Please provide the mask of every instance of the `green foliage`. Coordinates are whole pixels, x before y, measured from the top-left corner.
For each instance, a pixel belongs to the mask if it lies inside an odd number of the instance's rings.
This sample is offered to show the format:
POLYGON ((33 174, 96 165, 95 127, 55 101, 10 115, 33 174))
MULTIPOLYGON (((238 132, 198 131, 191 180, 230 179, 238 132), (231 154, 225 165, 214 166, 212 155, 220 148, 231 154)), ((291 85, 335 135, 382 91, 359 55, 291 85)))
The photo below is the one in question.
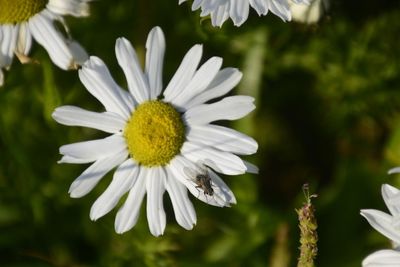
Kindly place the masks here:
POLYGON ((299 234, 295 209, 302 201, 302 184, 309 182, 320 196, 316 203, 319 243, 316 267, 359 266, 363 257, 380 248, 389 247, 388 241, 373 230, 359 214, 361 208, 385 209, 380 194, 380 185, 385 182, 400 187, 400 178, 386 175, 388 168, 400 165, 400 49, 398 43, 400 32, 400 7, 397 1, 363 1, 362 5, 353 1, 332 1, 330 12, 316 25, 309 26, 293 23, 284 23, 272 15, 260 18, 252 10, 249 19, 241 28, 235 28, 229 20, 221 29, 211 27, 209 20, 200 20, 198 12, 192 12, 188 2, 178 6, 178 1, 120 1, 92 1, 92 15, 86 19, 67 18, 71 33, 90 53, 103 59, 119 84, 125 88, 126 82, 114 56, 115 38, 123 36, 131 40, 142 59, 147 32, 157 24, 165 31, 167 43, 164 83, 169 81, 186 51, 195 43, 204 43, 204 59, 216 55, 224 57, 224 66, 238 67, 245 75, 236 91, 256 97, 257 111, 232 126, 254 137, 260 144, 259 153, 247 159, 260 167, 260 174, 224 178, 237 197, 238 205, 224 209, 208 206, 193 198, 199 221, 192 231, 185 231, 176 224, 169 199, 165 199, 168 223, 164 236, 155 239, 149 232, 144 209, 134 229, 122 235, 114 233, 115 210, 95 223, 89 220, 90 206, 110 182, 111 176, 106 176, 93 192, 81 199, 70 199, 67 193, 70 184, 86 167, 81 165, 57 165, 59 145, 101 137, 101 133, 88 129, 57 125, 50 117, 56 106, 69 104, 97 111, 102 109, 80 82, 76 72, 64 72, 50 63, 48 56, 42 47, 35 45, 31 55, 41 63, 21 66, 16 60, 6 75, 6 84, 0 92, 0 265, 13 267, 32 266, 194 266, 295 266, 299 234))

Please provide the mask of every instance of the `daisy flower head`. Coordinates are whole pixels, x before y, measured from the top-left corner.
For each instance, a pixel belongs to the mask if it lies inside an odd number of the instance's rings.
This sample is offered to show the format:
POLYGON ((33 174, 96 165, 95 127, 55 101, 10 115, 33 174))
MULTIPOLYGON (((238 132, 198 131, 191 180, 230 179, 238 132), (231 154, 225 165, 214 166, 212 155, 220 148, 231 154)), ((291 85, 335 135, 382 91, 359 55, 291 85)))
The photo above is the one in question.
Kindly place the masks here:
POLYGON ((255 153, 258 147, 257 143, 251 138, 230 128, 219 126, 211 123, 220 120, 236 120, 246 115, 254 109, 253 98, 246 96, 230 96, 217 101, 211 100, 223 96, 239 83, 242 75, 236 68, 222 68, 222 58, 212 57, 199 67, 202 54, 202 45, 195 45, 187 52, 176 72, 164 90, 162 77, 165 42, 164 34, 159 27, 154 27, 149 34, 146 45, 145 70, 141 69, 136 53, 130 42, 123 38, 117 39, 115 48, 117 60, 127 79, 128 90, 124 90, 115 83, 103 61, 93 55, 79 70, 80 79, 90 93, 102 103, 105 108, 105 112, 98 113, 71 106, 58 107, 53 114, 53 118, 60 124, 93 128, 112 134, 103 139, 64 145, 59 149, 62 156, 61 163, 92 163, 72 184, 69 190, 70 196, 76 198, 82 197, 91 191, 106 173, 116 168, 111 183, 102 195, 94 203, 90 212, 91 219, 96 220, 106 214, 116 206, 123 195, 128 194, 126 200, 117 212, 115 223, 115 232, 122 233, 131 229, 137 223, 141 204, 146 194, 147 218, 151 234, 157 236, 162 235, 166 225, 166 217, 163 205, 163 194, 167 191, 171 200, 177 223, 187 230, 192 229, 197 220, 195 211, 187 193, 188 189, 196 198, 211 205, 222 207, 237 203, 234 194, 217 174, 236 175, 248 172, 257 172, 257 168, 236 155, 247 155, 255 153), (199 168, 199 162, 204 165, 199 168), (200 169, 206 171, 200 174, 200 169), (195 178, 189 173, 195 173, 195 178))
MULTIPOLYGON (((291 15, 289 3, 291 1, 296 3, 309 4, 309 0, 194 0, 192 6, 192 10, 201 9, 201 17, 211 16, 211 25, 221 27, 224 22, 229 18, 231 18, 235 26, 240 26, 247 20, 249 13, 250 5, 257 12, 259 16, 267 15, 269 11, 281 18, 284 21, 291 21, 291 15)), ((180 4, 188 0, 179 0, 179 4, 180 4)))
POLYGON ((15 54, 23 64, 30 61, 28 54, 32 45, 32 39, 36 40, 39 44, 45 48, 54 64, 65 70, 71 69, 75 69, 88 58, 86 52, 79 44, 63 33, 55 26, 55 22, 60 22, 65 29, 66 35, 68 35, 68 29, 63 19, 63 15, 70 15, 78 17, 85 16, 89 14, 88 0, 0 0, 0 87, 4 82, 4 76, 3 69, 9 69, 15 54))
POLYGON ((393 249, 389 249, 381 250, 371 254, 363 260, 362 265, 363 267, 400 266, 400 194, 400 190, 390 185, 384 184, 382 187, 382 196, 387 207, 389 208, 390 214, 377 210, 371 209, 365 210, 361 210, 361 215, 366 218, 370 225, 386 237, 392 241, 393 249))

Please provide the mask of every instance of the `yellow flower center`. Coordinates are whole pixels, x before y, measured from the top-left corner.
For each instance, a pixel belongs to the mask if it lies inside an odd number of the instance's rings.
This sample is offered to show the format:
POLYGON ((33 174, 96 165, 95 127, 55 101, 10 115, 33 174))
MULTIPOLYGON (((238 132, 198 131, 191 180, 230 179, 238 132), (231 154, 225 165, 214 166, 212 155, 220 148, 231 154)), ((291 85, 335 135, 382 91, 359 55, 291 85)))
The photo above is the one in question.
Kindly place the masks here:
POLYGON ((48 0, 0 0, 0 24, 13 24, 22 22, 26 21, 33 16, 41 11, 46 7, 48 0))
POLYGON ((165 165, 179 153, 185 138, 185 127, 180 115, 172 105, 157 100, 145 102, 139 105, 132 115, 124 130, 124 135, 126 139, 131 157, 141 164, 147 167, 157 166, 161 166, 165 165))

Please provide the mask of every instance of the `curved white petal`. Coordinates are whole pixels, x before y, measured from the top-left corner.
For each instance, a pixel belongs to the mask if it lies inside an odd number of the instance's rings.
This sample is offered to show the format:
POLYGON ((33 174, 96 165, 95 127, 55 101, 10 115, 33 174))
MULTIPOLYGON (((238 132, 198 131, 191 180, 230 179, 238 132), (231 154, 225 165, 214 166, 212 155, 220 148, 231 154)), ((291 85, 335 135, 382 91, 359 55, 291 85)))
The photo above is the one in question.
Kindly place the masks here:
POLYGON ((186 187, 175 178, 173 173, 171 173, 170 169, 166 168, 165 170, 167 174, 166 185, 166 189, 170 197, 173 207, 176 219, 179 225, 180 225, 187 230, 191 230, 196 223, 197 220, 195 211, 193 205, 188 196, 186 187))
POLYGON ((229 175, 236 175, 245 173, 247 169, 242 160, 237 156, 231 153, 226 152, 218 150, 212 147, 208 147, 191 142, 185 142, 182 147, 181 152, 183 156, 189 159, 194 162, 202 161, 206 159, 209 166, 218 172, 229 175))
POLYGON ((139 170, 137 164, 130 158, 123 163, 118 167, 114 174, 112 182, 110 184, 104 192, 94 203, 91 208, 90 217, 92 220, 96 220, 106 214, 110 211, 115 207, 122 196, 131 189, 131 187, 135 184, 138 174, 139 170))
POLYGON ((262 0, 249 0, 249 2, 252 8, 255 9, 259 16, 264 15, 266 15, 268 12, 268 1, 262 0))
POLYGON ((141 69, 138 58, 134 49, 131 44, 127 39, 123 38, 118 38, 116 42, 115 49, 117 59, 120 66, 125 74, 128 83, 128 87, 130 92, 138 103, 144 102, 150 99, 150 91, 148 81, 146 77, 141 69))
POLYGON ((143 201, 146 190, 146 181, 147 177, 145 168, 140 168, 136 181, 132 187, 125 202, 118 212, 116 216, 115 225, 115 231, 120 234, 121 234, 131 229, 136 223, 138 219, 141 205, 143 201))
POLYGON ((17 45, 17 41, 19 32, 19 25, 0 25, 0 68, 6 68, 10 66, 12 62, 13 58, 13 55, 17 45))
POLYGON ((52 115, 53 119, 59 123, 64 125, 73 126, 78 126, 92 128, 100 130, 105 132, 112 133, 121 133, 125 126, 126 122, 122 117, 115 113, 108 112, 100 113, 89 111, 73 106, 61 106, 63 107, 56 108, 52 115))
POLYGON ((230 15, 233 21, 235 26, 239 26, 243 24, 247 19, 249 14, 249 3, 248 1, 240 0, 231 0, 230 11, 230 15))
POLYGON ((230 96, 232 97, 227 97, 215 103, 209 104, 204 104, 196 106, 190 109, 184 113, 182 117, 186 121, 188 125, 200 125, 207 124, 214 121, 223 120, 236 120, 242 118, 255 109, 255 105, 253 104, 254 98, 247 96, 230 96))
POLYGON ((255 165, 247 161, 243 160, 243 162, 246 167, 246 172, 249 173, 258 174, 259 172, 259 168, 255 165))
POLYGON ((246 135, 234 130, 229 128, 216 125, 207 124, 209 125, 198 125, 190 127, 187 134, 186 139, 193 142, 203 144, 206 146, 213 147, 220 150, 236 154, 243 155, 249 155, 254 153, 258 150, 258 145, 256 141, 252 138, 246 135))
POLYGON ((32 36, 29 30, 28 25, 27 23, 21 23, 20 26, 18 36, 17 43, 16 47, 15 52, 18 53, 25 55, 27 55, 29 52, 31 48, 32 44, 32 36))
POLYGON ((186 110, 192 107, 206 102, 215 98, 223 96, 229 92, 238 84, 242 77, 242 73, 238 69, 232 68, 225 68, 218 72, 218 73, 213 80, 209 85, 204 92, 194 96, 186 103, 184 107, 186 110))
MULTIPOLYGON (((220 5, 219 5, 212 11, 210 11, 211 21, 212 25, 215 26, 222 27, 222 24, 229 18, 230 14, 230 7, 229 3, 225 3, 220 5)), ((207 16, 202 13, 201 16, 207 16)))
POLYGON ((163 195, 165 191, 165 184, 166 176, 165 172, 162 167, 152 167, 147 170, 146 186, 147 194, 147 218, 150 231, 154 236, 159 236, 163 234, 165 229, 166 223, 166 217, 163 205, 163 195))
POLYGON ((389 175, 397 173, 400 173, 400 167, 396 167, 391 169, 388 171, 388 173, 389 175))
POLYGON ((400 253, 399 251, 391 250, 381 250, 371 254, 362 261, 362 266, 365 267, 396 267, 400 266, 400 253))
POLYGON ((205 63, 196 72, 193 77, 188 84, 182 91, 182 92, 173 99, 170 102, 179 107, 185 107, 185 104, 193 98, 193 96, 197 95, 203 92, 210 84, 217 74, 222 64, 222 58, 216 57, 212 57, 205 63))
POLYGON ((53 12, 58 14, 61 15, 70 15, 78 17, 88 16, 89 14, 89 5, 86 3, 90 1, 91 0, 49 0, 49 1, 46 7, 53 12))
POLYGON ((46 9, 36 15, 29 20, 29 28, 31 33, 35 40, 45 48, 49 55, 52 61, 59 67, 65 70, 72 69, 76 69, 78 64, 72 54, 67 44, 67 40, 55 27, 53 23, 54 15, 49 13, 46 9))
POLYGON ((70 144, 60 147, 60 154, 69 156, 78 159, 89 161, 94 161, 98 160, 102 158, 106 158, 118 153, 126 149, 127 145, 124 137, 120 135, 113 135, 106 138, 102 139, 88 141, 70 144))
POLYGON ((125 94, 121 92, 123 91, 115 82, 110 73, 108 69, 104 63, 100 58, 92 56, 83 66, 79 71, 79 77, 82 82, 90 93, 100 101, 106 109, 107 111, 114 112, 118 114, 125 119, 129 119, 133 108, 132 106, 129 106, 125 99, 125 94))
POLYGON ((90 192, 104 176, 106 174, 115 167, 122 163, 126 159, 128 155, 128 151, 122 151, 117 154, 107 158, 102 158, 98 160, 94 163, 88 168, 77 178, 74 181, 70 186, 69 193, 72 198, 78 198, 83 196, 90 192))
POLYGON ((284 0, 268 0, 269 2, 269 10, 273 13, 279 17, 284 21, 290 21, 291 19, 291 15, 289 6, 288 1, 284 0))
POLYGON ((394 242, 398 244, 400 243, 400 232, 393 224, 392 216, 383 212, 378 210, 369 209, 367 210, 361 210, 361 215, 366 218, 370 225, 375 229, 388 238, 394 242))
POLYGON ((386 205, 390 211, 392 215, 396 215, 400 214, 400 190, 390 185, 386 184, 385 183, 382 187, 381 192, 382 190, 382 196, 386 205))
POLYGON ((179 67, 163 93, 166 102, 172 102, 176 96, 177 96, 184 90, 191 80, 196 71, 198 65, 200 61, 202 54, 202 45, 194 45, 186 54, 183 59, 179 67))
POLYGON ((163 64, 165 49, 165 38, 163 33, 160 27, 154 27, 150 32, 146 44, 146 74, 148 78, 150 90, 150 99, 156 99, 161 93, 163 87, 162 78, 163 68, 163 64))

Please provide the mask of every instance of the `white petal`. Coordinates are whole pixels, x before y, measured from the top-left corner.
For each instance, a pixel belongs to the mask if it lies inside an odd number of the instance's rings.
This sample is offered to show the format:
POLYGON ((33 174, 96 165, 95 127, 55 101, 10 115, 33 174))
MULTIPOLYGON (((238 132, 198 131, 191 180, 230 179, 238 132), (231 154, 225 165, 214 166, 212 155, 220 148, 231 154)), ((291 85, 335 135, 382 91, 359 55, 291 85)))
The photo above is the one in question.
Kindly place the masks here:
POLYGON ((208 171, 210 176, 212 180, 212 186, 215 194, 217 195, 225 201, 225 203, 233 204, 237 204, 236 199, 233 193, 230 189, 220 177, 214 172, 210 169, 208 171))
POLYGON ((284 21, 290 21, 291 19, 291 15, 289 6, 287 1, 277 0, 269 0, 269 7, 270 11, 279 17, 284 21))
POLYGON ((192 141, 196 143, 200 143, 210 147, 213 147, 220 150, 236 154, 243 155, 249 155, 254 153, 258 150, 258 145, 256 141, 250 137, 246 135, 232 129, 225 127, 214 125, 207 125, 191 126, 186 137, 188 141, 192 141))
POLYGON ((178 96, 186 87, 188 85, 194 74, 200 61, 202 54, 202 45, 195 45, 190 49, 184 57, 178 69, 173 77, 169 83, 163 94, 166 102, 172 102, 176 96, 178 96))
POLYGON ((230 15, 233 21, 235 26, 239 26, 244 23, 247 19, 249 14, 249 5, 248 1, 240 0, 231 0, 230 11, 230 15))
POLYGON ((73 57, 69 48, 67 44, 66 38, 56 29, 53 23, 54 15, 50 14, 48 10, 43 10, 42 12, 36 15, 29 20, 29 28, 35 40, 45 48, 49 55, 52 61, 59 67, 65 70, 77 68, 77 63, 73 57))
POLYGON ((113 179, 111 183, 104 192, 95 202, 91 207, 90 216, 91 220, 96 220, 106 214, 114 208, 118 203, 118 202, 123 195, 130 190, 135 183, 138 175, 138 167, 136 163, 130 158, 120 165, 114 174, 113 179))
POLYGON ((85 159, 80 158, 76 158, 71 156, 65 155, 58 161, 56 162, 59 164, 65 163, 72 164, 81 164, 92 163, 93 161, 92 159, 88 158, 83 158, 85 159))
POLYGON ((242 73, 234 68, 225 68, 218 72, 218 73, 214 79, 210 84, 206 90, 200 94, 193 97, 189 102, 185 104, 185 109, 189 109, 194 106, 204 103, 212 99, 222 96, 226 94, 230 91, 238 84, 242 77, 242 73))
POLYGON ((17 42, 19 30, 19 26, 17 25, 0 25, 0 68, 8 67, 12 64, 13 55, 17 45, 17 42))
POLYGON ((120 115, 125 119, 129 119, 133 108, 132 106, 129 106, 125 99, 125 95, 120 87, 116 84, 104 62, 100 58, 92 56, 83 66, 79 71, 79 75, 80 79, 90 93, 100 101, 106 109, 108 111, 114 112, 120 115))
POLYGON ((365 267, 396 267, 400 266, 400 253, 399 251, 391 250, 381 250, 371 254, 362 261, 362 266, 365 267))
POLYGON ((395 215, 400 214, 400 190, 390 185, 386 184, 385 183, 382 187, 381 192, 382 190, 382 196, 384 200, 386 205, 390 211, 392 215, 395 215))
MULTIPOLYGON (((229 18, 230 5, 229 4, 227 0, 227 3, 219 5, 216 9, 211 12, 211 21, 213 26, 216 26, 221 27, 224 22, 229 18)), ((204 15, 202 14, 202 16, 206 16, 204 15)))
POLYGON ((391 169, 388 171, 388 173, 389 175, 397 173, 400 173, 400 167, 396 167, 391 169))
POLYGON ((134 49, 129 41, 124 38, 118 38, 116 42, 115 50, 117 59, 120 66, 123 70, 125 74, 127 80, 130 93, 134 96, 135 100, 139 103, 141 103, 150 99, 150 91, 148 82, 146 77, 141 69, 138 58, 134 49))
POLYGON ((169 194, 173 207, 176 219, 179 225, 180 225, 187 230, 191 230, 196 223, 197 220, 195 211, 193 205, 188 196, 186 187, 173 177, 174 176, 171 172, 170 169, 166 168, 167 176, 166 184, 166 188, 169 194))
POLYGON ((264 0, 249 0, 250 5, 255 9, 259 16, 262 15, 266 15, 268 12, 268 2, 264 0))
POLYGON ((206 124, 214 121, 221 120, 234 120, 242 118, 250 112, 256 108, 253 103, 254 99, 248 96, 232 96, 230 97, 226 97, 220 101, 210 104, 205 104, 199 105, 188 110, 183 116, 189 125, 193 124, 197 125, 206 124))
POLYGON ((162 78, 163 68, 163 64, 165 49, 165 38, 163 33, 160 27, 155 27, 150 31, 146 44, 146 74, 148 78, 150 90, 150 99, 156 99, 160 95, 163 87, 162 78))
POLYGON ((86 51, 79 43, 75 41, 70 39, 66 39, 66 43, 69 50, 71 54, 74 59, 74 61, 77 65, 82 66, 89 58, 89 56, 86 51))
POLYGON ((392 223, 392 216, 389 215, 383 212, 376 210, 368 209, 370 210, 361 210, 361 215, 366 218, 370 225, 375 229, 388 238, 394 242, 399 244, 400 242, 400 232, 397 228, 396 229, 392 223))
POLYGON ((195 168, 194 164, 192 161, 185 158, 181 156, 176 156, 170 163, 167 167, 177 180, 187 187, 191 194, 200 200, 210 205, 221 207, 230 206, 230 204, 225 202, 222 198, 215 196, 209 196, 205 194, 197 188, 197 184, 193 180, 193 178, 189 177, 184 173, 183 168, 195 168))
POLYGON ((78 198, 83 196, 90 192, 97 184, 103 177, 106 174, 115 167, 122 163, 128 155, 128 151, 122 151, 120 153, 107 158, 100 159, 94 163, 81 174, 71 185, 69 191, 71 198, 78 198))
POLYGON ((20 53, 24 55, 27 55, 29 52, 31 48, 32 44, 32 36, 29 30, 28 25, 27 23, 21 23, 19 31, 18 40, 15 52, 20 53))
POLYGON ((70 15, 78 17, 87 16, 89 15, 89 5, 86 3, 90 1, 91 0, 49 0, 49 1, 46 7, 53 12, 62 15, 70 15))
POLYGON ((256 174, 260 173, 259 172, 259 168, 255 165, 247 161, 243 160, 243 162, 245 165, 247 169, 246 172, 256 174))
POLYGON ((146 172, 144 168, 140 168, 137 180, 130 191, 126 200, 123 206, 119 210, 116 216, 115 225, 115 231, 120 234, 121 234, 131 229, 136 223, 139 217, 140 209, 144 196, 146 192, 146 181, 147 177, 146 172))
POLYGON ((165 229, 166 223, 166 217, 163 205, 163 195, 165 191, 165 182, 166 176, 165 172, 162 167, 157 168, 149 168, 147 171, 148 175, 147 176, 146 186, 147 194, 147 218, 150 231, 154 236, 159 236, 163 234, 165 229))
POLYGON ((112 136, 102 139, 95 140, 76 143, 65 145, 60 148, 60 154, 69 156, 78 159, 82 159, 87 160, 94 161, 98 160, 102 158, 107 158, 120 152, 126 149, 127 145, 124 137, 119 135, 112 135, 112 136))
POLYGON ((215 149, 212 147, 208 147, 191 142, 185 142, 182 147, 181 152, 183 156, 189 159, 194 162, 202 161, 207 159, 207 164, 212 168, 218 172, 229 175, 236 175, 245 173, 247 169, 242 160, 237 156, 231 153, 225 152, 215 149))
POLYGON ((112 133, 121 133, 125 127, 126 122, 122 117, 115 113, 108 112, 100 113, 88 111, 74 106, 63 106, 58 108, 53 112, 52 116, 54 120, 61 124, 71 126, 79 126, 92 128, 100 130, 105 132, 112 133))
POLYGON ((210 84, 217 74, 222 64, 222 58, 217 57, 213 57, 203 64, 195 74, 189 83, 180 94, 175 97, 171 102, 176 106, 182 107, 195 96, 203 92, 210 84))

